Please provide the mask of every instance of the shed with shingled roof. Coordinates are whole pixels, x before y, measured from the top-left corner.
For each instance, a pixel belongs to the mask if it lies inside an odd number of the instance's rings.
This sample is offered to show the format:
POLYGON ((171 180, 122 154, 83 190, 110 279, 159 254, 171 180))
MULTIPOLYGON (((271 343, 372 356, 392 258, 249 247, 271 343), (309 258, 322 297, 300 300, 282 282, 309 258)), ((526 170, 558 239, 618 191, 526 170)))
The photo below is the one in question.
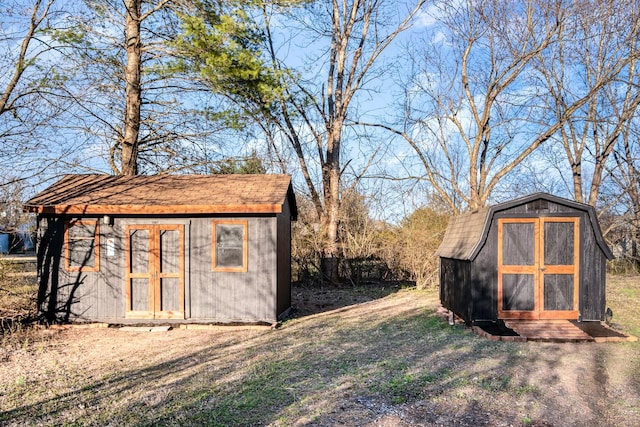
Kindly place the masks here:
POLYGON ((494 322, 500 319, 563 319, 585 321, 605 320, 606 261, 614 257, 603 238, 594 207, 545 193, 536 193, 529 196, 483 208, 451 219, 442 242, 436 254, 440 257, 440 298, 444 307, 452 311, 468 323, 494 322))
POLYGON ((84 321, 112 323, 196 322, 219 323, 242 322, 274 322, 288 312, 291 304, 291 221, 297 218, 296 202, 289 175, 166 175, 144 176, 67 175, 25 203, 25 210, 37 214, 37 249, 39 282, 38 304, 41 315, 49 321, 84 321))

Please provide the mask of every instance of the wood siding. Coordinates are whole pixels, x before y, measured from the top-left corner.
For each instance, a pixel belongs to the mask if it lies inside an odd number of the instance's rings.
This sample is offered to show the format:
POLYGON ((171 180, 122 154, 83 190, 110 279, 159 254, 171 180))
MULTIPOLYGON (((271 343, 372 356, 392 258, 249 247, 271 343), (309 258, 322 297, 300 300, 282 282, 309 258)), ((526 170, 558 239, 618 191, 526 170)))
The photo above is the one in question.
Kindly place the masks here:
MULTIPOLYGON (((579 218, 579 236, 565 236, 557 230, 561 239, 574 238, 573 245, 578 247, 577 255, 578 265, 578 312, 579 320, 603 320, 606 303, 605 299, 606 263, 607 256, 594 228, 598 226, 593 217, 586 208, 582 210, 572 202, 565 205, 554 200, 534 199, 524 203, 515 205, 503 204, 504 208, 493 210, 486 230, 474 257, 468 260, 440 257, 440 295, 443 306, 453 311, 468 323, 498 320, 498 230, 497 223, 499 218, 538 218, 543 217, 568 218, 579 218)), ((557 287, 558 295, 547 295, 547 310, 557 310, 564 305, 564 300, 573 296, 568 288, 563 292, 566 283, 562 282, 568 273, 551 274, 547 276, 548 283, 557 287)), ((568 260, 563 258, 569 255, 562 253, 548 253, 552 258, 549 263, 565 264, 568 260)), ((508 257, 517 257, 518 253, 508 249, 508 257)), ((548 230, 552 235, 556 226, 551 225, 548 230)), ((518 259, 512 259, 514 264, 518 264, 518 259)))
POLYGON ((581 220, 580 256, 583 261, 583 265, 579 272, 580 280, 580 285, 579 289, 580 295, 579 302, 580 320, 588 321, 593 320, 604 321, 606 300, 606 257, 597 243, 594 231, 585 214, 581 220))
POLYGON ((545 200, 538 200, 496 213, 495 217, 520 217, 559 216, 576 217, 580 219, 579 254, 579 287, 578 304, 579 320, 603 320, 605 308, 606 257, 598 245, 592 223, 587 212, 578 210, 571 207, 545 200))
POLYGON ((498 316, 503 319, 545 319, 554 318, 574 320, 578 318, 579 252, 580 218, 574 215, 570 216, 509 217, 497 219, 498 229, 498 316))
POLYGON ((606 301, 606 257, 598 245, 592 223, 587 212, 579 211, 570 207, 546 201, 545 207, 541 210, 540 203, 534 202, 501 212, 495 217, 502 217, 552 215, 561 214, 565 216, 574 216, 580 218, 579 255, 580 263, 579 270, 579 320, 604 320, 604 316, 606 301))
POLYGON ((471 262, 470 268, 472 299, 473 302, 471 311, 473 321, 484 321, 497 319, 497 282, 498 278, 497 273, 497 225, 495 220, 491 222, 489 231, 483 247, 473 262, 471 262))
POLYGON ((61 237, 67 217, 58 218, 39 218, 38 245, 38 271, 40 282, 38 301, 41 314, 50 321, 88 320, 106 317, 124 317, 124 306, 123 281, 113 280, 116 275, 122 276, 124 272, 124 260, 122 242, 117 231, 109 227, 100 227, 99 245, 104 248, 107 239, 113 239, 116 254, 121 255, 104 261, 107 254, 104 250, 100 250, 100 271, 66 271, 61 237))
POLYGON ((471 283, 470 276, 470 269, 471 263, 467 261, 458 260, 447 258, 440 258, 440 297, 442 305, 449 310, 453 311, 457 315, 469 323, 473 321, 472 310, 473 306, 472 301, 472 293, 470 287, 471 283))
POLYGON ((286 313, 291 306, 291 210, 288 202, 285 202, 282 213, 277 216, 277 254, 278 258, 277 263, 277 308, 276 312, 278 317, 286 313))
POLYGON ((66 271, 64 264, 64 222, 76 217, 39 217, 38 264, 40 283, 38 298, 41 314, 51 321, 96 321, 117 322, 126 318, 125 269, 125 228, 132 225, 180 225, 184 227, 184 313, 182 321, 227 322, 274 322, 290 305, 290 211, 279 215, 238 217, 194 217, 137 218, 113 217, 111 226, 100 223, 100 270, 96 272, 84 271, 66 271), (248 238, 247 272, 212 272, 212 224, 214 219, 247 220, 248 238))
MULTIPOLYGON (((190 318, 203 319, 221 322, 254 322, 258 321, 271 322, 276 320, 276 279, 277 275, 276 258, 276 216, 264 218, 248 218, 248 249, 247 272, 211 272, 212 242, 212 218, 198 218, 193 220, 191 226, 191 277, 190 318)), ((227 219, 240 220, 245 218, 235 217, 227 219)))

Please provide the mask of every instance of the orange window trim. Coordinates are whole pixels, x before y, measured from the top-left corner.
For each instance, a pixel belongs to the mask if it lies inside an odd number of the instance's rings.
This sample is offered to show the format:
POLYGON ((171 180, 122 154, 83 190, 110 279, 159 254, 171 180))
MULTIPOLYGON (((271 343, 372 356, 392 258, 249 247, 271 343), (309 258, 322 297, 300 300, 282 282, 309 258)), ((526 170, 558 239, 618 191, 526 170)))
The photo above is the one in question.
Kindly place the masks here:
POLYGON ((248 220, 212 220, 212 272, 248 272, 248 220), (243 225, 243 243, 242 254, 243 258, 242 262, 242 266, 224 267, 218 267, 216 258, 217 250, 217 225, 243 225))
POLYGON ((98 272, 99 270, 100 248, 99 241, 99 222, 96 218, 95 220, 71 220, 65 222, 64 239, 65 267, 66 271, 71 271, 98 272), (78 225, 83 225, 81 224, 93 225, 94 227, 93 245, 94 255, 94 265, 92 266, 85 265, 81 266, 74 266, 70 265, 71 257, 69 239, 70 241, 69 232, 69 228, 78 225))

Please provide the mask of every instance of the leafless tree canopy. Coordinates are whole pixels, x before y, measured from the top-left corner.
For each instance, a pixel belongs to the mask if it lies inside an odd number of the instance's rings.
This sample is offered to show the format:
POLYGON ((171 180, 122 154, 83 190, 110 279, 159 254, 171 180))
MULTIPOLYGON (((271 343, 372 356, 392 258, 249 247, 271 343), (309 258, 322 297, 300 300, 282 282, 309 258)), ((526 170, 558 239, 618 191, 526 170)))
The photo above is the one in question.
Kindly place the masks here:
POLYGON ((421 161, 425 178, 439 197, 455 212, 466 209, 477 209, 503 194, 510 194, 519 183, 528 180, 524 166, 541 146, 562 146, 573 171, 575 198, 582 201, 581 158, 588 149, 597 166, 593 170, 588 202, 595 204, 598 188, 603 178, 604 166, 623 123, 635 114, 637 104, 633 69, 636 65, 637 10, 626 2, 569 3, 531 0, 515 2, 487 0, 462 2, 438 2, 429 10, 434 23, 423 37, 423 44, 411 54, 411 72, 405 81, 402 114, 394 123, 380 125, 405 140, 421 161))
MULTIPOLYGON (((398 14, 393 2, 371 0, 333 1, 329 3, 317 2, 309 5, 303 13, 294 17, 308 48, 319 47, 319 53, 311 53, 305 66, 320 73, 316 76, 305 73, 303 69, 287 82, 276 112, 268 118, 278 134, 286 143, 285 147, 273 144, 275 151, 292 149, 321 224, 323 244, 322 273, 330 281, 338 281, 339 232, 341 193, 345 187, 343 176, 346 164, 342 156, 347 151, 345 138, 349 123, 354 121, 358 94, 364 90, 369 82, 378 72, 375 67, 380 56, 400 33, 409 28, 413 18, 423 4, 422 0, 405 12, 398 14)), ((268 44, 274 68, 282 69, 282 59, 278 56, 282 49, 276 42, 271 24, 271 10, 266 8, 264 18, 268 28, 268 44)), ((373 160, 372 156, 363 169, 373 160)), ((272 135, 270 127, 266 133, 272 135)), ((290 38, 286 43, 294 43, 290 38)))
MULTIPOLYGON (((4 185, 25 181, 37 184, 61 173, 91 171, 122 173, 211 172, 212 163, 229 156, 257 155, 268 170, 291 173, 314 218, 313 245, 319 255, 318 268, 326 279, 338 281, 338 257, 361 252, 370 244, 371 227, 359 234, 344 224, 364 223, 345 217, 355 194, 385 203, 380 218, 399 225, 406 206, 427 205, 439 212, 457 213, 534 191, 545 190, 596 206, 605 222, 605 235, 636 258, 640 230, 640 189, 638 185, 638 136, 640 11, 635 1, 485 0, 392 2, 385 0, 306 1, 232 3, 255 26, 256 54, 268 67, 277 87, 267 89, 268 101, 249 90, 212 91, 214 78, 176 66, 189 51, 174 48, 185 24, 180 17, 206 6, 217 10, 231 3, 172 0, 74 1, 35 0, 3 2, 0 6, 0 166, 4 185), (401 193, 412 185, 413 194, 401 193)), ((190 62, 206 66, 206 54, 190 62)))

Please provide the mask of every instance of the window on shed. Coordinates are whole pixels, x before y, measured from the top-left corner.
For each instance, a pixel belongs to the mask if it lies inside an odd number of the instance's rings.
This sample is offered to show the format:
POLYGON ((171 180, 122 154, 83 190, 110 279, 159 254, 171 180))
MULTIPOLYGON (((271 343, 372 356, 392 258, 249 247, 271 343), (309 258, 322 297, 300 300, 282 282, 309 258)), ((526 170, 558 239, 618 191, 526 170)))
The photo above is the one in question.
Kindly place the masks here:
POLYGON ((248 268, 247 264, 248 252, 248 222, 245 220, 213 220, 212 270, 223 272, 246 272, 248 268))
POLYGON ((67 271, 99 271, 99 250, 98 227, 98 220, 75 220, 66 222, 64 239, 65 241, 65 264, 67 271))

